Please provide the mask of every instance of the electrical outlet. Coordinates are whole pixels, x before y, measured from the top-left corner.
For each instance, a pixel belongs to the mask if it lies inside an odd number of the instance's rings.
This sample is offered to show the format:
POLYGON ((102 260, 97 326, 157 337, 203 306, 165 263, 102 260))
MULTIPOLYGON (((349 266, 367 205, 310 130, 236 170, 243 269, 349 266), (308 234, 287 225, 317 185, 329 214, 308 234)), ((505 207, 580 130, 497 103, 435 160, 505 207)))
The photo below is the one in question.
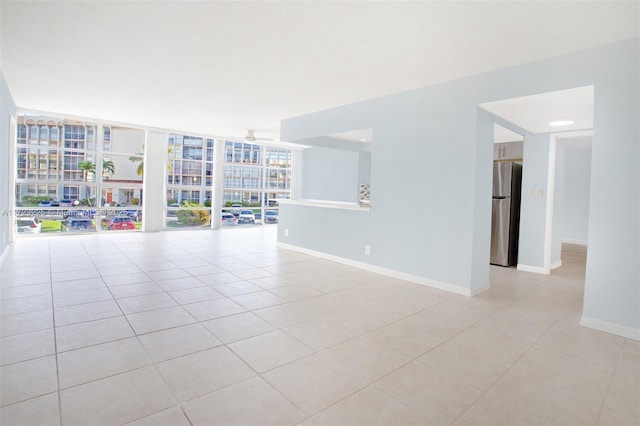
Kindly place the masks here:
POLYGON ((369 256, 371 253, 371 246, 369 245, 365 245, 365 255, 369 256))
POLYGON ((536 197, 536 190, 534 189, 529 189, 528 192, 528 196, 531 197, 536 197))
POLYGON ((543 197, 543 191, 544 193, 543 189, 538 189, 537 192, 537 197, 543 197))
POLYGON ((289 236, 289 231, 290 230, 286 229, 284 231, 284 236, 287 237, 289 236))

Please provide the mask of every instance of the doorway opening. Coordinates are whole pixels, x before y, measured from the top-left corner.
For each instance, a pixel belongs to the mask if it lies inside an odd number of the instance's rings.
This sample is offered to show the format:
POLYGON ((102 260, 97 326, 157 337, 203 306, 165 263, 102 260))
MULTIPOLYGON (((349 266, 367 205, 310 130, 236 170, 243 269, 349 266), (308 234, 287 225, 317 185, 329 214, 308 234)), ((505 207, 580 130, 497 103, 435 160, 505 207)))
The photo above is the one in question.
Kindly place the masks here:
POLYGON ((517 265, 521 200, 521 190, 524 144, 524 136, 494 122, 493 143, 492 211, 491 227, 490 264, 507 267, 517 265))
POLYGON ((544 266, 550 271, 560 267, 563 263, 563 251, 567 252, 564 257, 569 259, 581 253, 586 257, 586 248, 588 244, 588 228, 591 168, 591 149, 593 130, 569 132, 550 135, 549 156, 549 193, 547 198, 544 266))
POLYGON ((509 127, 521 133, 526 141, 523 151, 523 159, 526 167, 523 171, 522 206, 522 214, 520 226, 518 269, 535 273, 549 274, 552 268, 560 265, 560 233, 554 233, 554 228, 560 229, 559 216, 561 204, 556 203, 556 173, 558 140, 568 137, 590 135, 593 123, 594 86, 586 86, 576 88, 485 103, 478 106, 497 117, 496 122, 502 121, 509 127))

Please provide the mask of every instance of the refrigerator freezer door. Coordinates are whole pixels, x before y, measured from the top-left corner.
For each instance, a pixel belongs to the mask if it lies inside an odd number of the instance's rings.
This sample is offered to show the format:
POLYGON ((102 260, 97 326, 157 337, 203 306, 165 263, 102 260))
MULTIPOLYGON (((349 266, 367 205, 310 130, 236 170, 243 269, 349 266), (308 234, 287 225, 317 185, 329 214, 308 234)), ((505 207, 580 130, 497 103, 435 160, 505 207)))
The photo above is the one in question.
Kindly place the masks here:
POLYGON ((492 215, 491 238, 490 263, 503 266, 509 266, 510 221, 511 199, 507 198, 498 199, 494 198, 492 201, 492 215))
POLYGON ((513 163, 509 162, 493 162, 493 188, 492 197, 511 197, 513 163))

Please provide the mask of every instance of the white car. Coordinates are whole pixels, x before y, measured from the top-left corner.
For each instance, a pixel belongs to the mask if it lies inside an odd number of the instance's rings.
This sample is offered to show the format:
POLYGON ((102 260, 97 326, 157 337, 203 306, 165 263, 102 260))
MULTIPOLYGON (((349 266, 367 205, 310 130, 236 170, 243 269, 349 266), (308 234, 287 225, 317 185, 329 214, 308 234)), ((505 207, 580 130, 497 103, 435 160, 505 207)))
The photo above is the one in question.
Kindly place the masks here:
POLYGON ((242 205, 242 204, 235 203, 231 205, 231 212, 234 216, 238 217, 240 213, 243 206, 242 205))
POLYGON ((251 210, 241 210, 239 215, 238 218, 238 223, 248 223, 255 224, 255 216, 253 211, 251 210))
POLYGON ((33 217, 31 218, 21 218, 17 219, 16 223, 17 227, 17 232, 22 233, 42 233, 42 224, 37 218, 33 217))
POLYGON ((223 212, 222 215, 222 226, 233 226, 237 225, 237 218, 232 214, 223 212))

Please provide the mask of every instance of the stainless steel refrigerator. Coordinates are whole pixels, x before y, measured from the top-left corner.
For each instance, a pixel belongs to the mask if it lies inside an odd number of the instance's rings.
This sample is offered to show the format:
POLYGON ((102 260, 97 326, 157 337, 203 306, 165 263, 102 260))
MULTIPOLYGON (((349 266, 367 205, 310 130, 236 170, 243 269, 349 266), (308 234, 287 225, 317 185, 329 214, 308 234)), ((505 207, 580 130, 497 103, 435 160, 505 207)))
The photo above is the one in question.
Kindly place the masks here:
POLYGON ((522 165, 514 162, 493 162, 492 217, 490 263, 502 266, 510 266, 517 263, 519 228, 522 170, 522 165))

